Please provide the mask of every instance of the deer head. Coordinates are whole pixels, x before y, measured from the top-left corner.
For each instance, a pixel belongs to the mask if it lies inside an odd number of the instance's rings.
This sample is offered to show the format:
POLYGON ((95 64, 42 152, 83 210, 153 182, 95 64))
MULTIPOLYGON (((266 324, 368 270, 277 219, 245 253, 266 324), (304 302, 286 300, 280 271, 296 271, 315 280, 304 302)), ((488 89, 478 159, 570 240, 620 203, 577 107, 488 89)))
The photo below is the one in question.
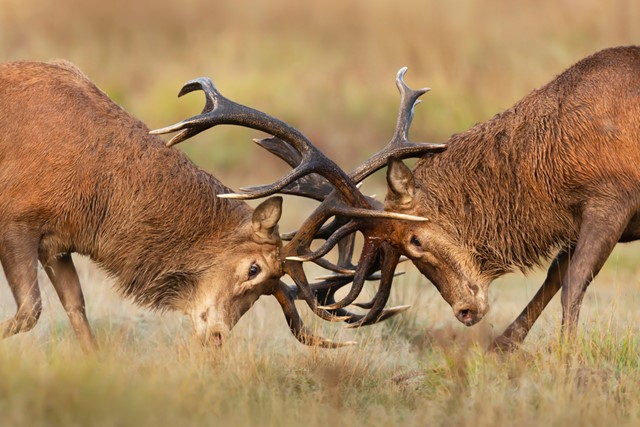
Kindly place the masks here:
POLYGON ((429 220, 419 223, 392 223, 390 235, 394 246, 410 259, 419 270, 423 274, 433 283, 443 297, 451 306, 456 317, 468 327, 476 323, 489 311, 488 296, 488 289, 493 278, 483 273, 472 251, 456 240, 455 235, 447 230, 437 220, 437 200, 432 200, 425 190, 417 186, 416 180, 411 170, 400 160, 391 158, 387 172, 387 181, 388 187, 384 205, 385 210, 424 217, 429 220))
POLYGON ((198 284, 183 310, 189 315, 197 335, 204 344, 221 345, 242 315, 264 294, 273 294, 278 289, 279 279, 282 274, 282 267, 279 255, 282 245, 278 232, 278 221, 281 215, 282 205, 282 197, 272 197, 260 204, 254 211, 250 222, 235 232, 231 244, 225 245, 222 257, 198 279, 198 284))

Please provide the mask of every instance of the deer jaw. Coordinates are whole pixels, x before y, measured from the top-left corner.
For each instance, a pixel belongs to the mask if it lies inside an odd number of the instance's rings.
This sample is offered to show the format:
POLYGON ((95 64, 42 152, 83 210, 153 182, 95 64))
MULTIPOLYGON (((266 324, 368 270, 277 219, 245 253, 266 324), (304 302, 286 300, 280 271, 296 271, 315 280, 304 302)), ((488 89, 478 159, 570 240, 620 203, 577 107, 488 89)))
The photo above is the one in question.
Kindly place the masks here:
MULTIPOLYGON (((488 296, 488 289, 492 279, 483 274, 472 252, 458 243, 441 227, 433 221, 419 222, 394 221, 391 225, 391 242, 405 255, 410 258, 419 271, 429 279, 452 308, 457 319, 467 326, 473 325, 482 319, 489 309, 488 296)), ((390 159, 387 177, 388 189, 385 201, 385 210, 429 218, 433 217, 434 212, 424 212, 429 205, 422 200, 420 192, 416 190, 414 176, 410 169, 399 160, 390 159)))
POLYGON ((492 280, 483 276, 475 265, 473 258, 469 252, 448 242, 444 233, 432 225, 413 227, 406 235, 403 244, 403 250, 422 274, 426 276, 434 285, 445 300, 450 304, 457 319, 468 327, 481 320, 489 310, 488 295, 488 288, 492 280))

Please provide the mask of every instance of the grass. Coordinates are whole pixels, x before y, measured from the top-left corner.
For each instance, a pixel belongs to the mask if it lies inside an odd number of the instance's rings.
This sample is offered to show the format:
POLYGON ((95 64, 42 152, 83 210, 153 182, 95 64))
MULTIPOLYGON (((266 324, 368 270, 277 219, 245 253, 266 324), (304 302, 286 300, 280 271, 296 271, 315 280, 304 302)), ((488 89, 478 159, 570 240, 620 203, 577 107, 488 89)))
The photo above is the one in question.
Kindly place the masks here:
MULTIPOLYGON (((437 292, 411 269, 395 283, 393 303, 414 305, 406 315, 358 332, 316 322, 306 313, 306 321, 330 337, 359 340, 358 347, 323 352, 299 345, 288 332, 275 301, 264 297, 240 322, 227 346, 220 352, 203 352, 190 338, 190 326, 180 315, 148 313, 119 298, 109 287, 109 280, 83 259, 79 260, 90 319, 103 350, 95 358, 82 356, 52 287, 41 273, 45 311, 35 331, 0 342, 0 426, 309 425, 475 425, 640 425, 640 332, 640 274, 638 245, 620 246, 587 293, 582 311, 579 343, 572 352, 558 345, 559 301, 554 299, 519 352, 498 357, 482 350, 518 314, 537 289, 545 272, 526 277, 512 274, 492 285, 492 312, 472 329, 459 325, 437 292)), ((204 0, 166 1, 0 0, 0 60, 66 58, 76 63, 113 98, 152 127, 164 126, 201 111, 202 99, 196 95, 175 99, 179 87, 191 77, 210 76, 225 95, 293 123, 347 170, 355 166, 387 141, 395 123, 397 94, 392 81, 398 68, 408 65, 407 83, 434 88, 417 111, 412 133, 416 140, 440 141, 500 111, 581 58, 604 47, 637 43, 640 38, 640 5, 631 0, 548 0, 534 1, 408 0, 401 3, 376 0, 293 2, 285 0, 230 2, 204 0)), ((281 175, 286 168, 251 145, 252 131, 224 128, 209 131, 182 146, 194 160, 233 188, 262 183, 281 175)), ((11 317, 14 308, 10 292, 0 275, 0 319, 11 317)), ((288 198, 284 220, 290 229, 300 222, 296 212, 309 208, 288 198)), ((382 178, 374 177, 370 192, 381 194, 382 178)))
MULTIPOLYGON (((578 344, 570 351, 556 341, 561 311, 555 299, 543 315, 521 350, 513 354, 497 355, 484 352, 485 345, 510 322, 534 292, 541 275, 509 277, 493 285, 493 310, 481 324, 469 329, 457 324, 444 300, 413 271, 399 278, 392 296, 393 303, 413 303, 413 307, 406 315, 356 332, 317 322, 305 311, 306 319, 321 333, 341 340, 356 339, 360 345, 332 351, 309 348, 298 344, 289 333, 273 298, 263 297, 235 328, 233 337, 221 351, 204 351, 191 338, 190 324, 178 314, 161 315, 144 311, 121 299, 110 287, 110 282, 85 259, 76 258, 88 303, 89 316, 103 350, 95 357, 83 357, 53 290, 41 273, 45 310, 36 330, 0 342, 0 410, 3 426, 73 426, 232 425, 236 426, 351 425, 361 422, 372 426, 395 425, 536 425, 601 424, 638 425, 640 410, 636 397, 640 391, 640 340, 637 305, 640 292, 637 273, 609 264, 596 280, 585 301, 578 344)), ((13 308, 6 284, 0 290, 0 317, 9 317, 13 308)), ((626 248, 619 248, 613 256, 625 256, 626 248)))

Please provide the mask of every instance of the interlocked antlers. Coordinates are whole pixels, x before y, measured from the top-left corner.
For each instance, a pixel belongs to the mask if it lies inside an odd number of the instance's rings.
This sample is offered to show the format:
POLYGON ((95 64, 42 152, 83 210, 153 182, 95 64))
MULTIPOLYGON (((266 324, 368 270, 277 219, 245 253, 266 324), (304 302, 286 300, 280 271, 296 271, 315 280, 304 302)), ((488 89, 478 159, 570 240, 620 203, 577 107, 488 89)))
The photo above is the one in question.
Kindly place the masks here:
POLYGON ((236 125, 259 130, 274 136, 255 142, 287 162, 294 169, 273 184, 241 189, 241 193, 225 194, 218 197, 253 199, 279 193, 291 194, 320 200, 320 204, 304 222, 298 231, 281 237, 289 241, 283 248, 283 271, 294 280, 296 287, 290 287, 281 282, 274 293, 284 312, 292 332, 302 343, 330 347, 342 345, 311 335, 302 323, 293 302, 297 298, 304 299, 314 313, 326 320, 347 322, 352 327, 364 326, 383 320, 408 308, 404 306, 384 309, 389 296, 395 268, 400 258, 399 253, 385 241, 385 223, 390 220, 424 221, 424 218, 383 211, 379 202, 365 196, 359 191, 357 184, 386 165, 389 158, 415 157, 428 152, 439 152, 446 148, 445 144, 415 143, 409 142, 408 135, 415 105, 421 102, 417 99, 430 89, 411 90, 402 80, 407 69, 403 67, 397 74, 396 83, 401 95, 401 100, 395 132, 387 146, 348 174, 316 148, 301 132, 280 120, 254 109, 241 105, 222 96, 208 78, 201 78, 190 81, 180 91, 179 96, 201 89, 207 98, 202 113, 171 126, 152 131, 153 135, 178 132, 166 145, 171 146, 214 126, 223 124, 236 125), (370 310, 364 315, 351 313, 344 308, 354 302, 361 292, 366 280, 381 280, 377 293, 370 302, 355 305, 370 310), (302 265, 309 260, 335 273, 309 285, 302 265), (357 266, 352 265, 355 232, 360 232, 365 239, 357 266), (338 262, 334 264, 322 257, 338 244, 338 262), (354 283, 347 295, 340 301, 335 301, 335 292, 350 283, 354 283), (317 238, 326 242, 315 251, 311 251, 311 244, 317 238))

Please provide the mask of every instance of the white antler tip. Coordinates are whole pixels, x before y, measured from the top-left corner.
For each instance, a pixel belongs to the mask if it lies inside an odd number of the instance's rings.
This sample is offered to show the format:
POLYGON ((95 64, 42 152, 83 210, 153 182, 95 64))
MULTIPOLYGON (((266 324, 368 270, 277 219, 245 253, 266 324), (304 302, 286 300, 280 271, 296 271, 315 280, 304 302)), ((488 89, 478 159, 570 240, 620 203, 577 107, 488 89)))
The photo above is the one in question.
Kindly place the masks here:
POLYGON ((244 195, 236 193, 227 193, 225 194, 218 194, 217 196, 218 198, 227 199, 241 199, 245 196, 244 195))

